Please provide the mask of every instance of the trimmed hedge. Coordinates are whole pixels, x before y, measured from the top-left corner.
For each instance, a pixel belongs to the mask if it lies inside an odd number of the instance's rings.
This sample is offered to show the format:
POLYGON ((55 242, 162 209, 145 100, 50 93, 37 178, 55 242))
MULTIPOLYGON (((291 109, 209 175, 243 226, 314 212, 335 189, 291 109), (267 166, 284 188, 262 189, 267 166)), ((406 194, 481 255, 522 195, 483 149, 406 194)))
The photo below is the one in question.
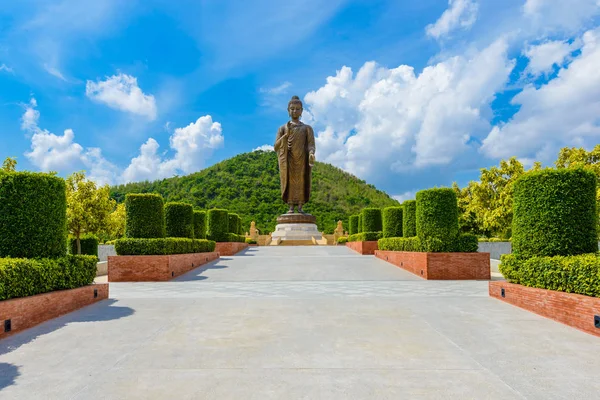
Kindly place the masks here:
POLYGON ((199 239, 206 239, 206 211, 194 211, 194 238, 199 239))
POLYGON ((402 207, 388 207, 383 209, 382 215, 383 233, 383 238, 396 237, 403 237, 403 211, 402 207))
POLYGON ((573 256, 555 256, 551 257, 543 256, 537 256, 526 259, 520 258, 514 254, 508 254, 502 255, 499 270, 508 281, 530 287, 539 288, 591 296, 600 297, 600 256, 597 252, 573 256))
POLYGON ((381 209, 377 208, 364 208, 362 211, 362 216, 363 216, 362 220, 363 232, 382 232, 382 216, 381 209))
MULTIPOLYGON (((86 234, 80 236, 81 255, 89 255, 98 256, 98 251, 99 239, 94 235, 86 234)), ((77 241, 76 237, 69 237, 69 246, 70 254, 77 255, 77 241)))
POLYGON ((257 241, 251 238, 245 238, 245 243, 250 244, 257 244, 257 241))
POLYGON ((406 238, 402 237, 397 237, 393 238, 383 238, 378 240, 378 249, 384 251, 396 251, 417 252, 421 252, 421 246, 420 241, 418 237, 410 237, 406 238))
POLYGON ((229 227, 228 229, 229 219, 227 210, 219 209, 210 209, 207 214, 207 238, 216 242, 225 242, 229 241, 229 227))
POLYGON ((512 252, 523 259, 538 256, 574 255, 588 253, 597 253, 598 247, 596 201, 596 177, 594 173, 583 169, 546 169, 525 174, 514 183, 512 238, 513 238, 512 252))
POLYGON ((378 241, 378 246, 379 250, 394 251, 421 252, 478 252, 478 245, 477 236, 470 234, 458 235, 453 241, 445 241, 438 238, 428 238, 422 239, 417 237, 403 238, 383 238, 378 241))
POLYGON ((337 244, 344 244, 348 242, 348 237, 339 237, 337 240, 337 244))
POLYGON ((147 194, 127 194, 125 199, 126 215, 126 222, 125 237, 130 238, 164 238, 166 234, 163 198, 157 194, 145 193, 147 194))
POLYGON ((349 218, 349 234, 352 235, 358 233, 359 216, 357 215, 351 215, 349 218))
POLYGON ((244 237, 246 236, 236 234, 234 233, 228 233, 228 237, 226 241, 227 242, 236 242, 245 243, 246 238, 244 237))
POLYGON ((412 237, 417 236, 416 227, 416 200, 407 200, 402 204, 403 212, 403 237, 412 237))
POLYGON ((363 225, 363 216, 361 212, 358 216, 358 229, 357 233, 360 233, 364 232, 363 225))
POLYGON ((194 214, 193 205, 180 202, 169 202, 164 205, 165 213, 166 236, 174 238, 194 238, 194 214))
POLYGON ((150 239, 124 238, 115 241, 115 250, 118 255, 161 255, 180 254, 214 252, 216 244, 215 242, 204 239, 174 238, 160 238, 150 239))
POLYGON ((24 258, 0 258, 0 300, 23 297, 59 290, 72 289, 92 284, 96 276, 98 259, 94 256, 82 255, 67 255, 59 258, 28 259, 24 258))
POLYGON ((362 232, 360 233, 348 236, 347 242, 367 241, 375 241, 379 240, 382 236, 382 232, 362 232))
POLYGON ((416 197, 416 226, 417 236, 422 240, 438 239, 442 241, 450 241, 457 237, 459 233, 457 197, 453 189, 449 188, 434 188, 417 192, 416 197))
POLYGON ((229 233, 233 233, 234 234, 239 235, 241 230, 241 219, 238 214, 233 213, 229 213, 228 216, 229 219, 228 224, 229 233))
POLYGON ((63 179, 49 174, 25 172, 0 172, 0 257, 33 258, 55 258, 65 256, 67 252, 66 185, 63 179))

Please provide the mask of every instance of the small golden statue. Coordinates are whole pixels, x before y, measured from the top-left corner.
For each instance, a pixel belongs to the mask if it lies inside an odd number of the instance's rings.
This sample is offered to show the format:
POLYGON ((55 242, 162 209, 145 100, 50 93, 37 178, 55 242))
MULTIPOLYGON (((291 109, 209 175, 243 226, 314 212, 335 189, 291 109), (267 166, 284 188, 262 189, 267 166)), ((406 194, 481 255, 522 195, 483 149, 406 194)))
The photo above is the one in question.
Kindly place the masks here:
POLYGON ((277 136, 274 149, 278 156, 282 200, 289 205, 288 214, 294 214, 294 207, 298 206, 298 212, 304 214, 302 206, 309 201, 311 189, 311 171, 315 161, 315 147, 314 132, 311 126, 304 124, 300 120, 303 109, 302 103, 298 96, 293 96, 288 105, 288 112, 291 120, 278 129, 277 136))

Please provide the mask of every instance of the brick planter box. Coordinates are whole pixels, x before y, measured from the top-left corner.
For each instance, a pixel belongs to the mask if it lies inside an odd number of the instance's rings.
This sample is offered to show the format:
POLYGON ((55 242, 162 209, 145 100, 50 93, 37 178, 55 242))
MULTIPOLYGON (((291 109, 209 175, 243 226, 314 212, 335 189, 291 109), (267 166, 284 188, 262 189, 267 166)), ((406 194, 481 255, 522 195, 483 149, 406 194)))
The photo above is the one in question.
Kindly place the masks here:
POLYGON ((378 251, 375 252, 375 256, 394 265, 404 269, 416 275, 429 280, 489 280, 491 277, 490 262, 490 253, 442 253, 420 252, 378 251))
POLYGON ((360 242, 358 241, 356 242, 346 242, 346 246, 362 255, 373 255, 378 248, 378 241, 364 241, 360 242))
POLYGON ((164 255, 138 256, 108 256, 108 282, 166 281, 183 274, 202 265, 219 258, 218 253, 214 252, 208 253, 199 253, 164 255))
POLYGON ((0 301, 0 339, 12 334, 32 327, 46 321, 71 312, 86 306, 108 298, 109 286, 105 283, 103 284, 94 284, 74 289, 55 291, 31 296, 0 301), (10 332, 6 331, 10 323, 10 332))
POLYGON ((222 256, 232 256, 250 246, 246 243, 236 242, 217 242, 216 245, 215 252, 219 253, 222 256))
POLYGON ((489 286, 489 295, 510 304, 581 330, 600 337, 600 298, 551 290, 528 287, 503 281, 490 281, 489 286), (504 288, 504 297, 501 295, 504 288))

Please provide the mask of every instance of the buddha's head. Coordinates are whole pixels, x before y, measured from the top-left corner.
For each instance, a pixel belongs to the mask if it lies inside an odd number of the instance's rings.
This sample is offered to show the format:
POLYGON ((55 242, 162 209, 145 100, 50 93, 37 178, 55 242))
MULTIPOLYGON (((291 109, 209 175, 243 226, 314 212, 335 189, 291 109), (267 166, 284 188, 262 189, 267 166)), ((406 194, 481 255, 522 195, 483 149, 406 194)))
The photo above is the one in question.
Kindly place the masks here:
POLYGON ((293 96, 289 103, 288 104, 288 110, 289 116, 293 119, 299 119, 301 115, 303 110, 303 106, 302 102, 298 96, 293 96))

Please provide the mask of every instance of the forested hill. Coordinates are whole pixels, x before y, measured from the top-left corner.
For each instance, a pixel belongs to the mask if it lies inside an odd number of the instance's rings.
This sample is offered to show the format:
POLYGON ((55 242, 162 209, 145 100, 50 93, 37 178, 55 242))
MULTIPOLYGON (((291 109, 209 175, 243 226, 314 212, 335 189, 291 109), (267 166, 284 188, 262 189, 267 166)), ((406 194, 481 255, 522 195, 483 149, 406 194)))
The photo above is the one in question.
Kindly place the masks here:
MULTIPOLYGON (((244 230, 247 231, 252 220, 256 221, 257 227, 262 234, 274 231, 277 216, 287 211, 287 207, 281 199, 277 157, 275 152, 256 151, 249 153, 245 153, 221 162, 199 172, 185 176, 169 178, 152 182, 141 182, 111 187, 111 196, 119 202, 124 201, 126 193, 143 193, 152 192, 161 194, 166 201, 184 201, 199 209, 222 208, 238 213, 243 218, 244 230)), ((303 209, 316 216, 319 230, 326 233, 332 233, 339 219, 344 221, 344 230, 348 229, 347 222, 349 216, 368 206, 379 207, 399 205, 397 201, 356 177, 331 165, 317 162, 313 170, 312 192, 310 201, 303 209)))

